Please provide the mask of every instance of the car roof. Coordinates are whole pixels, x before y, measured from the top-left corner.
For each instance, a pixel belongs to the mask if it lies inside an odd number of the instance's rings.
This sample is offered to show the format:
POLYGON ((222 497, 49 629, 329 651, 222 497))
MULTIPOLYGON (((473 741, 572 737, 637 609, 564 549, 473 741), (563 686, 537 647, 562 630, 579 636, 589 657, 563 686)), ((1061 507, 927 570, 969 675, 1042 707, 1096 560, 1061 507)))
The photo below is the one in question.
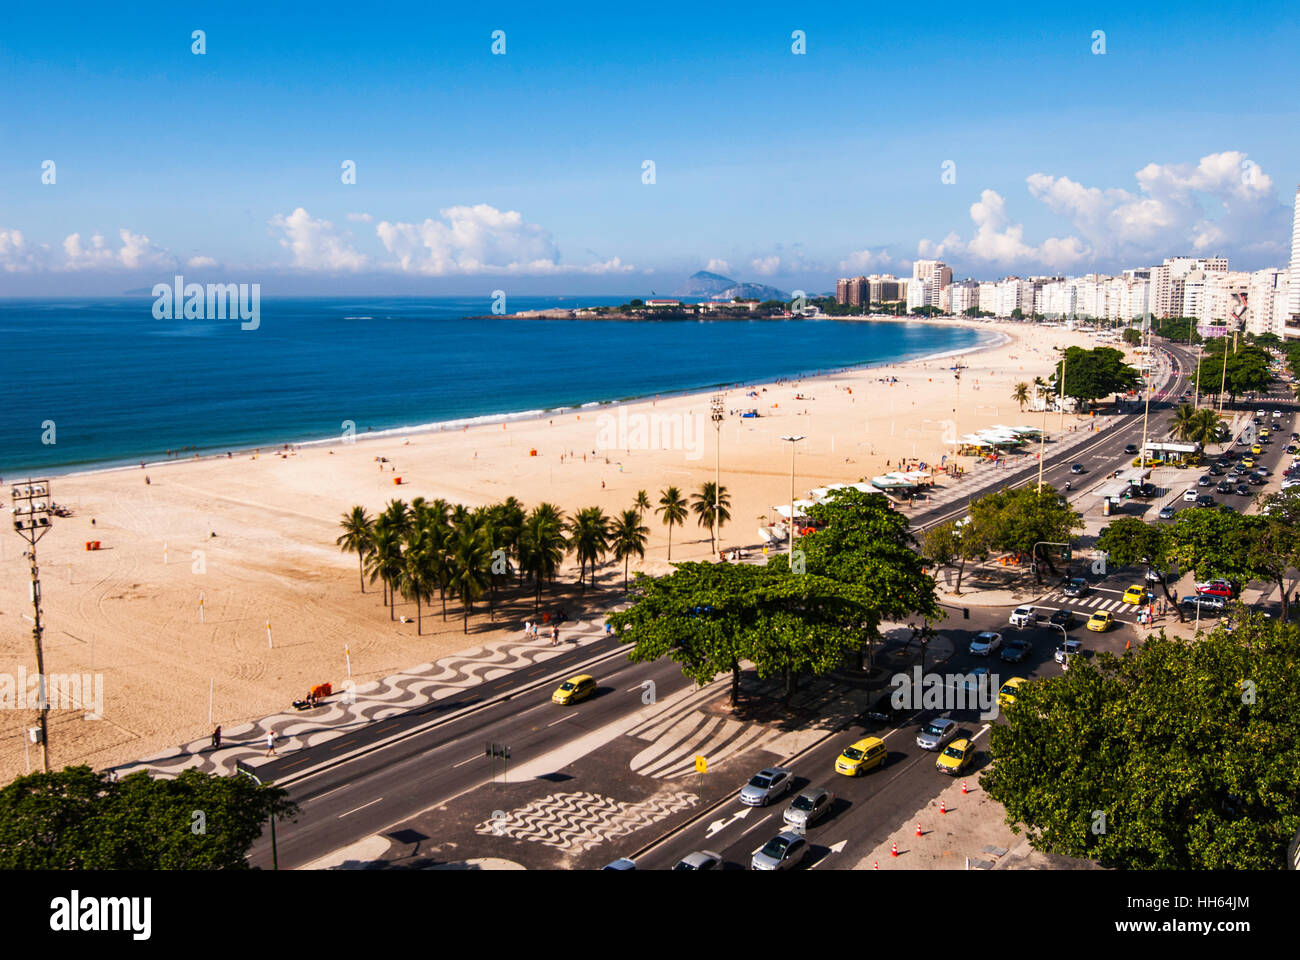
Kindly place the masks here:
POLYGON ((575 683, 576 684, 581 682, 595 680, 591 675, 582 674, 571 677, 567 682, 575 683))
POLYGON ((1026 682, 1027 678, 1019 677, 1012 677, 1006 681, 1003 685, 1004 688, 1010 686, 1014 688, 1026 682))
POLYGON ((693 865, 697 865, 702 863, 709 859, 718 860, 722 859, 719 854, 709 851, 695 851, 682 858, 681 862, 693 865))
POLYGON ((780 774, 789 774, 790 771, 784 768, 776 767, 762 769, 758 775, 763 776, 773 777, 780 774))
POLYGON ((798 796, 814 799, 824 795, 829 795, 829 791, 823 787, 806 787, 798 796))
POLYGON ((856 741, 850 745, 853 748, 864 750, 877 744, 882 744, 884 741, 877 737, 867 737, 856 741))
POLYGON ((949 744, 949 748, 962 748, 971 746, 972 741, 967 738, 960 738, 953 741, 949 744))
POLYGON ((1111 615, 1109 611, 1098 610, 1094 612, 1091 616, 1091 618, 1110 617, 1111 615))

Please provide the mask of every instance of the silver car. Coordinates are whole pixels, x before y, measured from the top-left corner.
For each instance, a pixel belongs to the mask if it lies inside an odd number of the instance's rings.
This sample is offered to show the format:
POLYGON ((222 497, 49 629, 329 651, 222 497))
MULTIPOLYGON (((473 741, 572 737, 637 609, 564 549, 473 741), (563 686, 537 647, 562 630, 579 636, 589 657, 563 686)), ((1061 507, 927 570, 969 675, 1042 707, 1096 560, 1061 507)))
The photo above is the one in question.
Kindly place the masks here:
POLYGON ((987 656, 1000 648, 1002 639, 1001 633, 986 631, 978 634, 971 642, 969 646, 969 653, 978 656, 987 656))
POLYGON ((790 770, 782 768, 767 768, 756 774, 740 792, 739 801, 750 806, 765 806, 769 803, 782 797, 793 787, 793 776, 790 770))
POLYGON ((933 720, 922 728, 916 739, 917 745, 923 749, 932 751, 937 750, 952 739, 956 735, 958 728, 957 723, 946 715, 933 720))
POLYGON ((779 834, 771 839, 761 849, 754 853, 751 862, 751 869, 768 871, 789 869, 801 862, 807 854, 808 847, 807 840, 795 833, 786 831, 779 834))
POLYGON ((834 794, 825 788, 817 787, 809 787, 800 793, 783 813, 784 822, 797 830, 804 830, 812 826, 830 810, 834 800, 834 794))
POLYGON ((688 871, 717 869, 721 867, 723 859, 720 854, 710 851, 697 851, 688 855, 671 868, 675 871, 688 871))

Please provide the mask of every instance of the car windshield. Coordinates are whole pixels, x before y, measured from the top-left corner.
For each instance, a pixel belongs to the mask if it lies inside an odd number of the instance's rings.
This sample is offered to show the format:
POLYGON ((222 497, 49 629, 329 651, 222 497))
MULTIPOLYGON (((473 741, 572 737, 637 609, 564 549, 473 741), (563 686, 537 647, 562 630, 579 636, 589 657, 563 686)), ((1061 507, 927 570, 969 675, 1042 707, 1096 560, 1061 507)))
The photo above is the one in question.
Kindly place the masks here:
POLYGON ((749 786, 765 789, 771 785, 771 778, 760 774, 753 777, 749 783, 749 786))
POLYGON ((788 846, 788 841, 783 838, 778 836, 769 841, 762 849, 762 855, 778 860, 782 858, 788 846))
POLYGON ((792 808, 803 811, 810 811, 814 808, 815 804, 812 798, 806 795, 801 795, 792 803, 792 808))
POLYGON ((571 681, 567 681, 561 685, 560 689, 565 692, 573 690, 575 688, 575 684, 571 681))
POLYGON ((993 635, 989 633, 981 633, 976 637, 976 642, 981 643, 989 643, 992 639, 993 635))
POLYGON ((950 746, 944 750, 943 756, 958 759, 962 759, 964 752, 963 748, 955 746, 950 746))
POLYGON ((843 756, 846 758, 853 761, 857 761, 862 759, 863 755, 862 751, 852 747, 844 749, 843 756))
POLYGON ((698 870, 698 867, 685 861, 681 861, 674 866, 672 870, 679 871, 689 871, 698 870))
POLYGON ((927 725, 923 732, 928 735, 939 736, 943 734, 945 727, 936 723, 932 723, 927 725))

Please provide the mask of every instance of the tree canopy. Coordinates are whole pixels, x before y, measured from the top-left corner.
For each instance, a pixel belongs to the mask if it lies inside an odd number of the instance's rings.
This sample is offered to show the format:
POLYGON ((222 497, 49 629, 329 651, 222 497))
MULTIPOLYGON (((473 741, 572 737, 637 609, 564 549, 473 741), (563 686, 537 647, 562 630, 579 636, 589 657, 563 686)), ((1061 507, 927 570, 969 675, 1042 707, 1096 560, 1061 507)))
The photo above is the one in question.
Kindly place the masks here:
POLYGON ((86 765, 51 773, 37 773, 18 778, 0 790, 0 869, 102 870, 247 869, 246 855, 272 813, 278 818, 294 817, 298 811, 283 789, 259 785, 246 776, 223 777, 188 769, 173 779, 155 778, 142 770, 114 782, 107 772, 96 772, 86 765))
POLYGON ((1064 367, 1064 384, 1063 395, 1084 402, 1094 401, 1116 393, 1123 393, 1137 386, 1139 375, 1136 369, 1124 363, 1124 355, 1122 351, 1109 347, 1099 347, 1088 350, 1073 345, 1065 351, 1064 359, 1058 364, 1051 379, 1059 388, 1062 383, 1062 367, 1064 367))
POLYGON ((1280 869, 1300 820, 1300 630, 1251 613, 1231 634, 1224 626, 1189 643, 1157 636, 1121 658, 1104 652, 1092 661, 1076 657, 1067 673, 1025 683, 990 732, 989 746, 995 763, 979 782, 1007 811, 1007 822, 1041 851, 1092 859, 1118 869, 1280 869))

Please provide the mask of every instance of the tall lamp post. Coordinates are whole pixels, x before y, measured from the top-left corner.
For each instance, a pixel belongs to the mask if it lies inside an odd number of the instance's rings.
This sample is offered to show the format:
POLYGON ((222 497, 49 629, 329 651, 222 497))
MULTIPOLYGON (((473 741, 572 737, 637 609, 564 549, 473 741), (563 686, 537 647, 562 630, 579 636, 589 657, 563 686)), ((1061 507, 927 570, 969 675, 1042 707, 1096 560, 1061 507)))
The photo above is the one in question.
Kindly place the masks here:
POLYGON ((48 751, 48 713, 49 707, 43 657, 41 613, 41 591, 36 549, 36 544, 50 528, 50 519, 53 509, 49 494, 49 480, 34 481, 29 480, 24 484, 13 484, 11 494, 14 529, 31 544, 27 555, 30 561, 31 591, 34 619, 33 633, 39 682, 40 742, 43 772, 50 773, 48 751))
POLYGON ((792 563, 796 527, 795 522, 794 499, 795 457, 796 443, 806 438, 801 435, 793 435, 789 436, 782 436, 780 439, 791 443, 791 468, 790 491, 790 509, 788 538, 790 547, 789 552, 792 563))
POLYGON ((1060 348, 1056 348, 1061 354, 1061 376, 1057 391, 1060 400, 1061 412, 1060 431, 1064 436, 1064 423, 1066 396, 1065 391, 1065 375, 1067 356, 1066 350, 1060 348))
POLYGON ((1140 457, 1139 471, 1145 470, 1145 457, 1148 441, 1148 424, 1151 389, 1151 381, 1154 373, 1151 362, 1150 341, 1151 327, 1148 320, 1144 328, 1144 333, 1147 342, 1146 363, 1147 370, 1145 378, 1146 396, 1143 423, 1143 442, 1140 457))
POLYGON ((711 397, 710 404, 710 414, 715 430, 715 499, 713 515, 714 537, 715 542, 720 541, 720 525, 719 520, 720 498, 720 435, 723 418, 723 398, 720 394, 716 394, 711 397))

